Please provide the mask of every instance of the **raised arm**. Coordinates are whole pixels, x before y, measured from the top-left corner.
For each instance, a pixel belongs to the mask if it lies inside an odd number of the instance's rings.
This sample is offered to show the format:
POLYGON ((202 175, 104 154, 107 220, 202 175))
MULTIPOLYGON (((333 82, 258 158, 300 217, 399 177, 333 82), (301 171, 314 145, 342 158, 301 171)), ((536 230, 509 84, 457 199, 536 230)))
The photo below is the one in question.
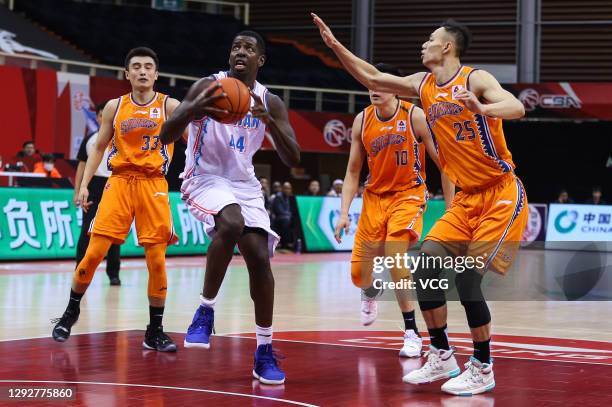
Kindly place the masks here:
POLYGON ((467 108, 476 113, 492 117, 503 119, 517 119, 523 117, 525 114, 524 106, 516 97, 502 87, 492 74, 482 70, 476 70, 471 75, 469 79, 470 90, 464 89, 457 93, 455 99, 463 101, 467 108))
POLYGON ((311 13, 314 22, 319 29, 322 38, 325 43, 336 55, 347 71, 358 81, 368 89, 382 92, 398 94, 404 96, 413 97, 418 96, 418 89, 421 82, 426 74, 422 72, 417 73, 404 77, 395 76, 387 73, 382 73, 372 65, 353 54, 336 39, 331 30, 317 14, 311 13))
POLYGON ((268 92, 266 95, 267 109, 265 107, 262 100, 255 93, 251 92, 251 96, 255 99, 255 103, 251 110, 254 116, 264 122, 269 130, 272 136, 276 150, 284 164, 290 167, 294 167, 298 165, 300 161, 300 152, 298 143, 297 143, 294 131, 289 122, 287 108, 281 99, 277 96, 268 92))
POLYGON ((363 119, 363 111, 355 117, 351 133, 351 145, 349 159, 343 185, 341 199, 341 210, 340 217, 335 227, 335 239, 339 244, 341 241, 341 232, 344 228, 346 235, 350 225, 350 221, 348 215, 351 204, 358 190, 360 173, 366 156, 366 152, 362 142, 361 130, 363 119))
POLYGON ((423 110, 415 106, 412 116, 412 124, 416 134, 415 134, 424 144, 429 157, 434 161, 440 172, 441 176, 441 182, 446 208, 449 209, 455 194, 455 186, 451 180, 446 175, 443 170, 433 138, 427 127, 426 118, 423 110))
POLYGON ((88 185, 96 171, 102 160, 104 152, 113 136, 113 118, 118 107, 119 99, 113 99, 107 103, 103 111, 98 135, 92 153, 88 156, 83 173, 82 179, 79 190, 78 196, 75 203, 79 206, 86 212, 92 203, 88 198, 89 194, 88 189, 88 185))
POLYGON ((220 83, 210 78, 203 78, 193 84, 190 88, 183 102, 177 105, 173 102, 174 107, 171 109, 168 105, 168 119, 163 125, 160 134, 160 139, 163 144, 170 144, 182 137, 188 124, 192 121, 212 113, 227 113, 212 106, 214 101, 227 96, 222 92, 214 95, 215 91, 221 87, 220 83))

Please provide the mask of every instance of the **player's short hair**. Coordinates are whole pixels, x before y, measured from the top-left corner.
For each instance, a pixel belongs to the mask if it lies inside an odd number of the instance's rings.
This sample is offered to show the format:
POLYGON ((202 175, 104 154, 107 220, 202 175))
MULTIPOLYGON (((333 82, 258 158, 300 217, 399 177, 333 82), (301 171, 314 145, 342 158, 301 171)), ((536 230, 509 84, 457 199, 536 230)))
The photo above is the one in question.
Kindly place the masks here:
POLYGON ((105 107, 108 102, 109 101, 103 101, 95 106, 95 110, 96 114, 99 114, 105 107))
POLYGON ((22 146, 22 148, 24 148, 28 145, 30 144, 34 145, 34 141, 30 140, 26 141, 25 141, 22 146))
POLYGON ((448 19, 442 23, 441 27, 443 27, 453 38, 455 42, 457 51, 457 57, 463 57, 466 53, 471 43, 472 35, 469 29, 463 24, 453 19, 448 19))
POLYGON ((402 76, 401 72, 396 66, 386 63, 378 63, 374 65, 377 70, 383 73, 385 73, 397 76, 402 76))
POLYGON ((593 194, 595 192, 600 192, 601 194, 602 190, 601 186, 594 186, 592 189, 593 194))
POLYGON ((145 47, 137 47, 130 50, 126 56, 125 61, 125 69, 129 71, 130 60, 134 57, 140 56, 145 57, 151 57, 155 63, 155 67, 159 72, 159 59, 156 53, 151 48, 145 47))
POLYGON ((244 30, 234 35, 234 39, 239 36, 244 36, 251 37, 255 39, 256 39, 258 50, 260 55, 265 55, 266 51, 266 46, 265 41, 262 36, 258 33, 254 31, 250 30, 244 30))
POLYGON ((42 161, 45 162, 55 162, 55 156, 52 154, 43 154, 42 157, 42 161))

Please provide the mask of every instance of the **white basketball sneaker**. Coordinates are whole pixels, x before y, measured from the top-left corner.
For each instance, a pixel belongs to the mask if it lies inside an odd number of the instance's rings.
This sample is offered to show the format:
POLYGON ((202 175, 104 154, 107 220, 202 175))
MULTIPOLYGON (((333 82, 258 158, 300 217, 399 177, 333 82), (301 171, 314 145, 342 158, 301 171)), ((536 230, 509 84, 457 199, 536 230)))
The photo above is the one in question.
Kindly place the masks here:
POLYGON ((366 326, 371 325, 375 321, 377 317, 378 311, 377 301, 374 299, 366 299, 361 301, 361 321, 362 325, 366 326))
POLYGON ((441 388, 443 392, 461 396, 470 396, 490 391, 495 387, 495 383, 492 363, 483 363, 473 357, 465 364, 465 371, 458 376, 451 379, 444 383, 441 388))
POLYGON ((403 346, 399 353, 399 357, 420 357, 422 349, 422 338, 417 335, 414 330, 410 329, 405 331, 404 337, 404 341, 403 346))
POLYGON ((420 368, 409 373, 402 378, 404 382, 412 384, 424 384, 447 378, 457 377, 461 372, 454 356, 454 348, 447 350, 439 350, 430 345, 426 363, 420 368))

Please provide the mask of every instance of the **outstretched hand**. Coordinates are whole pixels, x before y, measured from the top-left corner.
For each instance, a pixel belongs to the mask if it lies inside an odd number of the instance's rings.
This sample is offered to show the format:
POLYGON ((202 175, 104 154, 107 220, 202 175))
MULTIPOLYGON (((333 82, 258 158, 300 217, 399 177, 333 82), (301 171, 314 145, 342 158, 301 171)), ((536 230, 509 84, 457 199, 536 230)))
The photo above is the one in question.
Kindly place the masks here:
POLYGON ((320 34, 323 40, 327 46, 331 48, 338 43, 337 39, 336 39, 331 30, 320 17, 313 13, 311 13, 312 18, 315 25, 319 28, 320 34))

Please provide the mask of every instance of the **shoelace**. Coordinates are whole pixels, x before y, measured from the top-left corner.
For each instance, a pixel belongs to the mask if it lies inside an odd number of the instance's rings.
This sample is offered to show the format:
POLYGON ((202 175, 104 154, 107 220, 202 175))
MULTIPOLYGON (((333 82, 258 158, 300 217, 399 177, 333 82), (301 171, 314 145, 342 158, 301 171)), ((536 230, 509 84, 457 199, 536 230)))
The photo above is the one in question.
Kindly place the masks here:
POLYGON ((426 362, 421 369, 425 368, 430 371, 438 370, 440 367, 441 363, 441 359, 439 354, 433 353, 431 351, 427 351, 427 360, 426 362))
POLYGON ((272 350, 271 354, 269 353, 265 353, 262 358, 261 356, 258 360, 258 362, 262 364, 264 366, 269 366, 278 367, 281 363, 280 361, 284 359, 286 357, 280 353, 276 351, 272 350))
POLYGON ((480 374, 480 369, 470 361, 469 361, 464 364, 464 366, 466 370, 465 371, 469 376, 469 381, 473 383, 480 383, 484 381, 481 375, 480 374))
POLYGON ((74 318, 76 317, 72 315, 65 312, 62 316, 63 317, 55 318, 54 318, 49 321, 53 324, 57 324, 60 323, 60 325, 64 325, 66 322, 68 318, 74 318))
MULTIPOLYGON (((211 325, 212 319, 212 317, 208 314, 204 312, 198 312, 198 316, 194 322, 192 324, 189 329, 189 332, 193 332, 193 330, 200 329, 204 329, 204 328, 206 324, 211 325)), ((214 331, 214 328, 211 329, 214 331)))
POLYGON ((369 314, 370 313, 372 312, 372 308, 374 307, 374 302, 376 301, 370 300, 366 300, 362 302, 362 311, 363 311, 369 314))

